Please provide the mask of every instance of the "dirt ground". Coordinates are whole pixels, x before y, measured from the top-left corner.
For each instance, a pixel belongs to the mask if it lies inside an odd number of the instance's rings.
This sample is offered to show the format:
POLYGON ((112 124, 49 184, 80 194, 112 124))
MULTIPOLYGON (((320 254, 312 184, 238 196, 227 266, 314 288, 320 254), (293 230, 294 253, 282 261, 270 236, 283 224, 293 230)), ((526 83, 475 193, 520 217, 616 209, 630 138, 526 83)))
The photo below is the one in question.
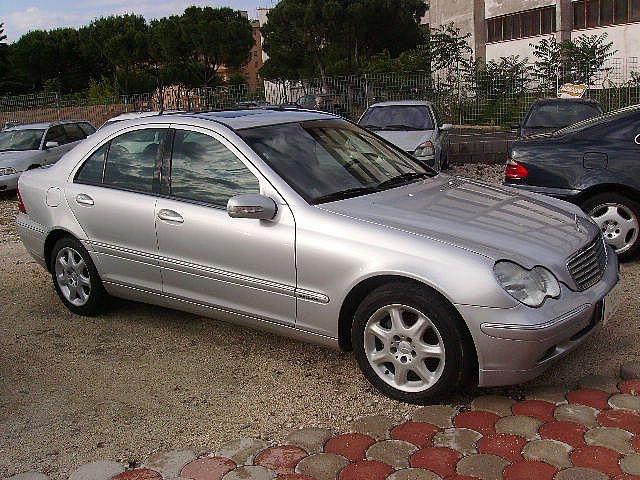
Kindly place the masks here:
MULTIPOLYGON (((66 311, 56 297, 48 274, 32 261, 14 235, 13 218, 17 209, 14 197, 0 197, 0 478, 32 469, 63 479, 80 464, 101 458, 136 463, 155 451, 191 447, 199 451, 211 451, 223 442, 247 435, 276 441, 296 426, 324 426, 343 431, 357 416, 380 413, 400 419, 413 408, 382 397, 363 379, 352 356, 179 312, 116 300, 107 314, 95 319, 75 317, 66 311)), ((640 359, 637 283, 640 271, 638 264, 624 265, 626 302, 609 326, 582 348, 552 368, 532 384, 559 384, 571 386, 582 376, 593 373, 614 375, 621 362, 640 359)), ((481 168, 473 167, 455 169, 467 175, 499 180, 501 168, 481 168)), ((465 403, 474 390, 451 399, 457 406, 465 403)), ((508 394, 519 395, 527 385, 505 390, 508 394)))

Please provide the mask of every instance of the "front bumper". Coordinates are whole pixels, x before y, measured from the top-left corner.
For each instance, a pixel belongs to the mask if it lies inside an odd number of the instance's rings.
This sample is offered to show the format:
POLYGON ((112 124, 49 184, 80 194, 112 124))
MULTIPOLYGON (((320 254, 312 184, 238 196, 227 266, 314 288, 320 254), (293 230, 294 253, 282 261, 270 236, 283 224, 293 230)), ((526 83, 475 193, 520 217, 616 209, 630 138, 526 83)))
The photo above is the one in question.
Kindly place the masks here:
POLYGON ((610 310, 616 300, 610 295, 614 290, 619 291, 618 285, 620 278, 617 255, 608 247, 608 264, 602 279, 595 285, 583 292, 575 292, 563 285, 560 299, 549 299, 539 308, 532 308, 521 305, 508 309, 503 309, 461 305, 457 306, 470 328, 478 355, 479 371, 479 386, 488 387, 522 383, 537 377, 551 364, 563 357, 579 346, 606 324, 610 310), (605 310, 605 299, 608 295, 607 305, 605 310))
POLYGON ((16 191, 18 184, 18 180, 22 172, 17 172, 19 173, 8 175, 0 175, 0 191, 16 191))

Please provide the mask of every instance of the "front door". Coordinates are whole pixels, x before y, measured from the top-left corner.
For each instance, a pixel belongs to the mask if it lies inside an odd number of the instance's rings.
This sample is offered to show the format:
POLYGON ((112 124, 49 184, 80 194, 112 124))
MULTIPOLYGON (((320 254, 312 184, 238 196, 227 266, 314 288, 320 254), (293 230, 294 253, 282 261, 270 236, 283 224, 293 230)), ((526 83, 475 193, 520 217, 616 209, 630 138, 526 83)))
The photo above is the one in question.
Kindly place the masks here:
POLYGON ((209 130, 192 127, 176 127, 167 194, 158 199, 156 210, 156 227, 165 294, 193 302, 284 324, 294 323, 296 310, 295 293, 296 274, 295 263, 295 226, 293 216, 287 205, 280 198, 274 198, 279 207, 275 221, 233 219, 227 214, 226 207, 229 198, 239 194, 260 193, 266 186, 255 168, 240 158, 241 154, 225 139, 209 130))

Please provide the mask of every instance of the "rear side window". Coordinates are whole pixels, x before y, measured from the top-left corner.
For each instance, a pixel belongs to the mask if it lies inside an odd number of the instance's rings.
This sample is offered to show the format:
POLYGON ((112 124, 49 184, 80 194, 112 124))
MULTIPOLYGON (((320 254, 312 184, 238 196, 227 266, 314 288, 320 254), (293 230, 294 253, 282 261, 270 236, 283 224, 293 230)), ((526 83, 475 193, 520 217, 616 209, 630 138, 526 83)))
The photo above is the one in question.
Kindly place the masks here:
POLYGON ((102 178, 106 154, 108 150, 109 143, 107 142, 92 154, 81 167, 76 176, 75 182, 83 184, 98 185, 102 182, 102 178))
POLYGON ((259 193, 259 183, 257 179, 243 163, 228 149, 221 143, 210 136, 195 132, 177 130, 175 134, 171 171, 171 192, 172 196, 183 199, 223 207, 225 208, 230 197, 241 194, 259 193))
POLYGON ((96 132, 96 128, 94 126, 87 122, 83 122, 78 124, 78 125, 83 131, 86 137, 87 136, 91 135, 96 132))
POLYGON ((126 133, 117 137, 112 140, 107 156, 104 173, 103 184, 111 187, 145 193, 152 193, 156 166, 161 164, 161 158, 168 136, 168 129, 143 129, 126 133))
POLYGON ((74 142, 82 140, 86 138, 85 134, 80 128, 77 124, 65 124, 63 127, 66 133, 69 142, 74 142))
POLYGON ((64 145, 64 144, 68 143, 66 133, 62 125, 51 126, 47 132, 45 139, 45 145, 47 141, 48 142, 56 142, 60 145, 64 145))

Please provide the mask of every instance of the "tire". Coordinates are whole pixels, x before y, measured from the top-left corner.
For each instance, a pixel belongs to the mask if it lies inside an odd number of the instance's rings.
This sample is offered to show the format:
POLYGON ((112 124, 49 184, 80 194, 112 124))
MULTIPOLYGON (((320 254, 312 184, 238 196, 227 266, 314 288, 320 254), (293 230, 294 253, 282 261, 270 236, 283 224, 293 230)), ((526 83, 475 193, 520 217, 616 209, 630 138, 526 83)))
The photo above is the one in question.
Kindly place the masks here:
POLYGON ((628 197, 614 192, 608 192, 593 196, 584 201, 581 206, 583 210, 593 218, 602 230, 606 241, 617 251, 620 261, 629 261, 635 259, 640 252, 640 204, 628 197))
POLYGON ((69 236, 59 239, 53 247, 50 260, 52 280, 57 294, 67 309, 75 314, 85 316, 94 316, 102 312, 107 296, 96 268, 88 252, 78 240, 69 236))
POLYGON ((463 383, 465 372, 469 373, 473 365, 470 347, 466 346, 459 315, 447 301, 431 290, 409 282, 393 282, 373 290, 362 302, 356 311, 352 331, 353 349, 360 368, 369 382, 387 396, 406 403, 419 404, 433 403, 459 389, 463 383), (398 328, 397 322, 392 332, 391 314, 398 311, 403 328, 398 328), (432 353, 439 349, 439 357, 424 358, 425 347, 431 347, 432 353), (420 321, 422 333, 410 332, 406 328, 416 327, 420 321), (429 372, 433 375, 429 381, 429 372), (375 357, 380 357, 376 364, 375 357))

